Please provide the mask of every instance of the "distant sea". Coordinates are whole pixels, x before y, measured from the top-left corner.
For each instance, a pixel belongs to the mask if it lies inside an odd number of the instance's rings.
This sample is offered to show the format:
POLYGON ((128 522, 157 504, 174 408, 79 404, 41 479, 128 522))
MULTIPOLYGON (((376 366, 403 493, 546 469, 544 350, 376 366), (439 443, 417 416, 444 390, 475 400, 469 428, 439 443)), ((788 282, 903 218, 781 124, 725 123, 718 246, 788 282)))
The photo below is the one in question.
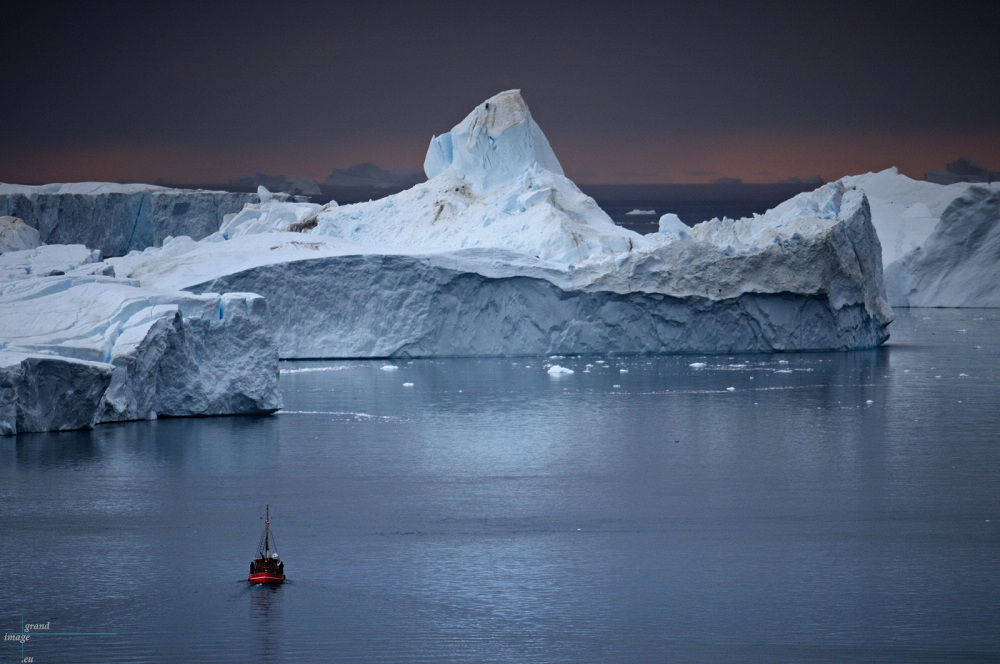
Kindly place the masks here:
POLYGON ((660 215, 674 213, 689 226, 717 217, 742 218, 763 213, 803 191, 810 191, 816 188, 816 183, 797 184, 657 185, 585 185, 580 188, 596 200, 598 204, 617 224, 643 234, 657 232, 660 215), (626 214, 634 209, 654 214, 632 215, 626 214))

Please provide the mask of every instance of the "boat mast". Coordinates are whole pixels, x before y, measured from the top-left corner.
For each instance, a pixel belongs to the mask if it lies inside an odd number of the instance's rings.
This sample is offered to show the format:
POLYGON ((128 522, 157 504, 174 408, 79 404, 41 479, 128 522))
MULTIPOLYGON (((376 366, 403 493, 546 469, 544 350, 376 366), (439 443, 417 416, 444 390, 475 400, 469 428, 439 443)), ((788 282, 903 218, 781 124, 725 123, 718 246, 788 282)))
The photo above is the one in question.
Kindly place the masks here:
POLYGON ((268 551, 269 553, 269 504, 267 504, 266 507, 265 538, 265 558, 269 558, 268 551))

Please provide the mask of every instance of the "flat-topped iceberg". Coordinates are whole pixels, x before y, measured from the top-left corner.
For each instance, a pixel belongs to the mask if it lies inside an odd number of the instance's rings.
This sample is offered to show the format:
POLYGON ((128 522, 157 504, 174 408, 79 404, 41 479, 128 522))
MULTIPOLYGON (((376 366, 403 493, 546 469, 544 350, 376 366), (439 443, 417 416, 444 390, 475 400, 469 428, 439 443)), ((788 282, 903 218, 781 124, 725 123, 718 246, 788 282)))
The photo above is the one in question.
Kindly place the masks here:
POLYGON ((127 184, 90 182, 49 184, 39 186, 0 184, 0 216, 7 215, 19 218, 27 225, 37 230, 43 244, 84 244, 106 256, 123 255, 131 250, 160 245, 166 237, 184 235, 200 239, 218 230, 226 214, 238 212, 246 204, 257 200, 255 194, 214 191, 177 189, 137 183, 127 184))
POLYGON ((0 255, 0 400, 0 430, 2 434, 83 427, 98 423, 155 417, 272 412, 281 406, 277 388, 277 348, 266 324, 266 303, 259 295, 245 293, 195 294, 140 287, 138 282, 110 277, 111 266, 95 261, 95 253, 85 247, 56 245, 0 255))
POLYGON ((314 208, 267 200, 230 219, 219 233, 199 242, 177 237, 163 246, 109 261, 119 275, 138 279, 143 285, 206 292, 244 291, 260 293, 269 301, 270 321, 283 358, 606 353, 716 352, 863 348, 883 343, 891 317, 882 286, 881 251, 864 195, 846 186, 824 188, 773 213, 744 220, 717 220, 683 231, 667 222, 660 233, 644 236, 618 226, 568 179, 518 91, 507 91, 481 104, 449 133, 433 138, 424 164, 429 180, 401 193, 368 203, 314 208))
POLYGON ((874 224, 882 244, 887 296, 892 306, 911 307, 1000 307, 1000 190, 997 183, 987 184, 960 183, 944 185, 910 179, 894 169, 845 178, 840 182, 864 191, 870 202, 874 224))

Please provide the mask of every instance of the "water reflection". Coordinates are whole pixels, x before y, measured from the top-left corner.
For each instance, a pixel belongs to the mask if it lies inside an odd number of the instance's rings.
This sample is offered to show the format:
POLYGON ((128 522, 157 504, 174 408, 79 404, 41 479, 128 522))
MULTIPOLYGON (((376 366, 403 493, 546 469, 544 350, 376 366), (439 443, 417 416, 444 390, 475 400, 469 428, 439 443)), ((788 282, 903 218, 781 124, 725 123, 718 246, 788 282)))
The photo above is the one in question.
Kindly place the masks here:
POLYGON ((14 461, 18 467, 26 469, 35 468, 70 466, 92 462, 100 458, 100 446, 94 436, 94 432, 90 430, 35 434, 21 434, 15 437, 0 440, 0 450, 5 442, 13 443, 14 461))
POLYGON ((283 586, 261 585, 252 585, 248 588, 249 604, 249 624, 253 634, 254 650, 253 661, 268 664, 284 661, 281 639, 282 631, 282 593, 286 590, 283 586))

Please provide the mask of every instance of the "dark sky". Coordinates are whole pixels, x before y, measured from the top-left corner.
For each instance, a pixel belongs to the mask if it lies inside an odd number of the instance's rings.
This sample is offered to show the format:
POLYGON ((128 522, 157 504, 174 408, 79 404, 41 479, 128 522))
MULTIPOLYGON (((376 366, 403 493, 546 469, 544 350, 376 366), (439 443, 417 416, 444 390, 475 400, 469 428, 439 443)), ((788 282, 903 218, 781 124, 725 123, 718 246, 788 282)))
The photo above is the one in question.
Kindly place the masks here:
POLYGON ((570 177, 580 182, 705 182, 724 176, 759 182, 818 175, 828 179, 893 166, 914 177, 963 155, 1000 171, 1000 2, 674 2, 361 2, 348 3, 244 2, 26 3, 3 19, 0 181, 16 183, 163 178, 175 183, 222 182, 255 171, 323 179, 331 170, 370 160, 384 167, 421 167, 429 137, 449 130, 481 101, 504 89, 519 88, 570 177))

